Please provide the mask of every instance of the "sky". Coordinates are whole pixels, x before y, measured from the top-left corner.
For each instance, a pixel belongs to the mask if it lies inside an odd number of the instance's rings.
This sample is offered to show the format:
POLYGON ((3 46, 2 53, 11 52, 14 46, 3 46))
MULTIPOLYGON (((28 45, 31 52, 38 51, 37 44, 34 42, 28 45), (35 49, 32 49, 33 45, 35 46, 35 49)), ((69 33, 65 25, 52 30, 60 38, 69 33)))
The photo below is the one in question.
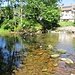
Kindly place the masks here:
POLYGON ((2 7, 7 6, 8 3, 5 1, 5 2, 1 4, 2 7))
MULTIPOLYGON (((75 4, 75 0, 62 0, 61 3, 57 3, 60 5, 64 4, 65 5, 71 4, 75 4)), ((7 2, 5 2, 5 3, 0 6, 7 6, 7 2)))
POLYGON ((59 2, 60 5, 64 4, 65 5, 71 4, 75 4, 75 0, 62 0, 60 4, 59 2))

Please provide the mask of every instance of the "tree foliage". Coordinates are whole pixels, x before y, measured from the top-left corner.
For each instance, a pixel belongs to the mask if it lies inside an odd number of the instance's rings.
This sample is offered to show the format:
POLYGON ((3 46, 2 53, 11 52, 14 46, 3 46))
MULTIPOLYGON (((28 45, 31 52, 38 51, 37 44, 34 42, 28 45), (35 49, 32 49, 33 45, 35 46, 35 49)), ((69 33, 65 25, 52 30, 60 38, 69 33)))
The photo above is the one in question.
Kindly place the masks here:
MULTIPOLYGON (((60 12, 59 11, 57 7, 57 2, 61 0, 10 0, 11 3, 10 7, 12 11, 10 12, 10 9, 5 9, 4 13, 6 14, 4 14, 6 18, 7 17, 9 16, 9 21, 11 18, 11 16, 13 20, 15 16, 11 15, 12 13, 11 12, 14 12, 12 8, 13 7, 18 10, 16 11, 18 11, 19 10, 20 14, 19 12, 19 14, 16 13, 21 21, 19 21, 20 23, 21 24, 17 23, 17 24, 21 25, 24 29, 26 28, 30 28, 34 29, 36 25, 41 25, 44 27, 42 28, 49 29, 50 29, 56 26, 58 25, 56 25, 59 19, 60 12), (17 6, 17 5, 16 3, 17 1, 19 6, 17 6), (13 5, 14 3, 14 7, 13 5), (19 9, 18 8, 20 8, 20 10, 19 9), (17 7, 19 7, 17 8, 16 7, 17 7)), ((11 23, 12 24, 8 23, 12 26, 14 25, 11 25, 16 23, 11 23)), ((7 0, 8 2, 9 5, 9 0, 7 0)), ((11 22, 10 20, 9 22, 11 22)))
POLYGON ((44 27, 46 27, 47 29, 50 29, 51 27, 55 26, 55 24, 57 24, 58 20, 59 20, 59 14, 61 13, 59 11, 57 7, 57 2, 58 2, 58 0, 38 0, 38 1, 37 0, 32 0, 31 1, 29 0, 27 1, 27 5, 26 5, 23 7, 23 10, 26 15, 28 19, 33 19, 35 22, 38 22, 39 21, 41 22, 41 24, 44 24, 45 23, 45 26, 44 27), (47 27, 46 24, 48 24, 47 27), (54 23, 54 25, 52 25, 54 23), (43 19, 44 19, 44 20, 43 19), (43 20, 43 21, 42 20, 43 20))

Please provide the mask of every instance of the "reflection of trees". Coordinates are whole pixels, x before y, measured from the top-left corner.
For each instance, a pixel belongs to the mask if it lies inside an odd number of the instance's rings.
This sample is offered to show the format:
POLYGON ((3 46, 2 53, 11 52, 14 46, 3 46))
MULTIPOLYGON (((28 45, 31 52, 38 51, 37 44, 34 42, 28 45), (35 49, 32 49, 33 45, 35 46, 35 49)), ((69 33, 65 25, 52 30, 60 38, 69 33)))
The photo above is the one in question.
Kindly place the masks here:
POLYGON ((74 51, 75 49, 75 39, 72 40, 74 51))
POLYGON ((65 33, 61 33, 60 35, 59 33, 59 41, 61 42, 65 42, 63 43, 67 42, 70 42, 70 44, 72 39, 70 35, 65 33))
POLYGON ((36 50, 37 47, 38 49, 40 44, 39 41, 37 40, 37 36, 33 35, 35 36, 28 36, 22 35, 22 39, 25 44, 27 52, 28 51, 32 51, 34 48, 36 50))
POLYGON ((2 49, 1 47, 0 50, 0 73, 4 72, 2 70, 2 68, 4 64, 2 61, 3 60, 2 49))
MULTIPOLYGON (((0 38, 0 73, 1 75, 5 75, 6 73, 9 73, 7 75, 12 75, 13 68, 14 66, 19 67, 19 66, 22 63, 21 58, 23 56, 24 52, 27 52, 25 51, 25 47, 23 47, 23 43, 21 37, 18 36, 18 37, 16 36, 14 37, 14 36, 9 37, 9 36, 2 37, 0 38), (3 39, 3 38, 5 38, 3 39), (4 39, 5 39, 5 40, 4 39), (2 45, 1 45, 2 44, 2 45)), ((26 56, 26 55, 25 55, 26 56)))
POLYGON ((36 36, 37 35, 31 36, 27 36, 23 35, 22 38, 23 36, 23 42, 25 42, 26 49, 29 51, 32 51, 33 48, 34 50, 38 49, 42 46, 43 49, 47 49, 48 45, 51 44, 54 46, 57 44, 58 40, 58 34, 43 34, 36 36))

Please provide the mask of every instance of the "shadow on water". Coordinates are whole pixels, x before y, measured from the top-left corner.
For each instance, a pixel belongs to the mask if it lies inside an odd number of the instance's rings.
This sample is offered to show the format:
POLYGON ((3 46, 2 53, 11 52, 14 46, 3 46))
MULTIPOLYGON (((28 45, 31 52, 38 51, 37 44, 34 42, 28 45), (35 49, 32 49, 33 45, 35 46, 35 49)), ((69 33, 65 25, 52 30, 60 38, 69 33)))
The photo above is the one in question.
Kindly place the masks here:
POLYGON ((14 36, 10 37, 6 36, 4 37, 0 37, 0 75, 12 75, 13 69, 19 67, 17 68, 21 68, 20 64, 22 64, 22 62, 21 57, 25 56, 23 57, 27 56, 26 51, 26 50, 20 37, 15 36, 14 38, 14 36))

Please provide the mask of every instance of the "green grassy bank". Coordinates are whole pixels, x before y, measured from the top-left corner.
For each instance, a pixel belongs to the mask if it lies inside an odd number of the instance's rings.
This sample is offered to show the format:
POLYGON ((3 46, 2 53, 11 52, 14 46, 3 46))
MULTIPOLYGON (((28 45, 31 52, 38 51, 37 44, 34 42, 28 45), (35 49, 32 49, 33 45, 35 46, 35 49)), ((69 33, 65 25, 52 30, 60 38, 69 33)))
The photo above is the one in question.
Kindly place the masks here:
POLYGON ((5 30, 1 28, 0 31, 0 35, 6 35, 10 33, 10 31, 9 30, 5 30))
POLYGON ((75 24, 72 22, 60 22, 58 23, 61 27, 66 26, 75 26, 75 24))

